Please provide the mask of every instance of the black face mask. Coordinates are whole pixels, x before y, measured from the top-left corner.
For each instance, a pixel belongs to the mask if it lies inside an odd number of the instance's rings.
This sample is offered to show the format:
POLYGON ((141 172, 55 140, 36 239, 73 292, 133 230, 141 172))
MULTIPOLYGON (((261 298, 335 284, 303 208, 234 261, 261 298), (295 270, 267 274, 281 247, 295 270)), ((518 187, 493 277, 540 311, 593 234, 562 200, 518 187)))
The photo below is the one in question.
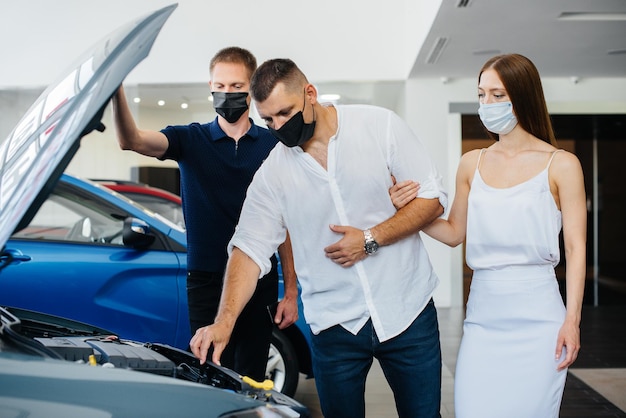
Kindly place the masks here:
POLYGON ((213 105, 216 112, 224 118, 228 123, 236 123, 240 118, 248 109, 247 99, 248 93, 246 92, 212 92, 213 100, 213 105))
POLYGON ((271 133, 281 142, 288 147, 293 147, 302 145, 312 137, 314 132, 316 123, 315 118, 315 112, 313 122, 308 124, 304 122, 303 115, 304 106, 306 105, 306 100, 302 111, 299 111, 295 114, 280 128, 278 130, 268 127, 271 133))

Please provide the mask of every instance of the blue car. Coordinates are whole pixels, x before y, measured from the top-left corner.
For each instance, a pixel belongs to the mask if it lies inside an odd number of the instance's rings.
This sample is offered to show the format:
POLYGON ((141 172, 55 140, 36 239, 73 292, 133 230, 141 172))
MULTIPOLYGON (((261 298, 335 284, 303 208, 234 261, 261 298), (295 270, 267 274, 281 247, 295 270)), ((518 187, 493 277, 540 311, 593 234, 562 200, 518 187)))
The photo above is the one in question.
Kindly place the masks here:
POLYGON ((48 87, 25 114, 10 135, 0 145, 0 299, 0 416, 104 417, 173 416, 213 418, 276 417, 310 417, 307 407, 274 389, 271 381, 257 382, 209 362, 202 364, 189 352, 174 346, 185 346, 188 339, 184 295, 185 245, 183 232, 173 224, 97 186, 61 175, 79 147, 81 138, 94 130, 103 130, 102 114, 122 80, 148 53, 163 24, 177 6, 173 4, 136 19, 114 31, 84 53, 57 82, 48 87), (65 317, 89 318, 98 323, 112 325, 109 329, 48 314, 54 311, 65 317), (155 341, 139 342, 143 338, 155 341))
MULTIPOLYGON (((111 330, 128 339, 166 344, 185 350, 190 339, 186 290, 186 232, 178 225, 100 184, 64 174, 28 225, 11 236, 7 244, 20 262, 3 272, 1 280, 0 304, 43 312, 85 322, 111 330)), ((296 325, 284 330, 275 329, 268 361, 267 377, 273 380, 280 391, 290 396, 295 393, 300 372, 311 375, 308 327, 305 323, 300 305, 300 317, 296 325)))

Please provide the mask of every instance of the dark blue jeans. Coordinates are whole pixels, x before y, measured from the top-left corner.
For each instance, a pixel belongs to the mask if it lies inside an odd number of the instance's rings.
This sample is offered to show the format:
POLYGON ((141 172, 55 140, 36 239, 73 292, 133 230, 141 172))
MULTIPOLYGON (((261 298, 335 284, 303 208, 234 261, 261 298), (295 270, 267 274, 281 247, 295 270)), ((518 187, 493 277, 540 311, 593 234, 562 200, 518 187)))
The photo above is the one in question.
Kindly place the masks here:
POLYGON ((341 417, 352 418, 365 417, 365 402, 364 395, 366 379, 374 358, 378 360, 394 395, 398 417, 440 418, 441 388, 441 353, 436 309, 432 300, 407 330, 395 338, 381 343, 378 339, 370 319, 356 336, 352 334, 339 325, 312 336, 313 367, 317 389, 324 418, 336 418, 341 417))

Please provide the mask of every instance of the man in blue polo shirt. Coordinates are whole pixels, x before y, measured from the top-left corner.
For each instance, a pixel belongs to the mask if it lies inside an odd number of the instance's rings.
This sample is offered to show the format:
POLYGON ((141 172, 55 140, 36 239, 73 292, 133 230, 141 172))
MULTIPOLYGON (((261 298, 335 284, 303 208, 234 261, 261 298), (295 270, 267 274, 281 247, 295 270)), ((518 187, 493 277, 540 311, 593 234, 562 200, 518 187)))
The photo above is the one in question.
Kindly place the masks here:
MULTIPOLYGON (((177 161, 181 175, 181 194, 187 232, 188 270, 187 287, 191 333, 214 322, 220 299, 227 259, 226 247, 235 230, 248 186, 257 170, 277 142, 267 129, 257 127, 249 116, 249 83, 257 64, 254 56, 247 50, 236 47, 228 47, 218 52, 210 62, 210 86, 217 117, 211 123, 169 126, 159 131, 137 129, 122 87, 114 97, 113 110, 120 148, 163 160, 170 159, 177 161)), ((255 293, 238 321, 226 352, 222 355, 221 364, 256 380, 264 380, 270 340, 273 326, 267 314, 267 306, 276 302, 278 289, 277 259, 272 257, 272 270, 258 281, 255 293)), ((289 237, 279 249, 285 285, 285 297, 278 306, 274 322, 283 329, 297 320, 297 290, 289 237)))

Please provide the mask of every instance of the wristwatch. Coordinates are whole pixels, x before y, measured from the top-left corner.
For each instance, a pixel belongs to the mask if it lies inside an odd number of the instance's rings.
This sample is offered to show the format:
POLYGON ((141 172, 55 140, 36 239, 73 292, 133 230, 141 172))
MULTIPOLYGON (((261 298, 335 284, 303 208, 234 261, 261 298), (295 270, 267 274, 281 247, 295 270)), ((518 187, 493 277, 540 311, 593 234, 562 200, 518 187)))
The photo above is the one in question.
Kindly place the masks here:
POLYGON ((377 242, 374 238, 370 230, 368 229, 367 229, 363 231, 364 235, 364 249, 367 255, 371 255, 377 252, 379 248, 379 244, 377 242))

